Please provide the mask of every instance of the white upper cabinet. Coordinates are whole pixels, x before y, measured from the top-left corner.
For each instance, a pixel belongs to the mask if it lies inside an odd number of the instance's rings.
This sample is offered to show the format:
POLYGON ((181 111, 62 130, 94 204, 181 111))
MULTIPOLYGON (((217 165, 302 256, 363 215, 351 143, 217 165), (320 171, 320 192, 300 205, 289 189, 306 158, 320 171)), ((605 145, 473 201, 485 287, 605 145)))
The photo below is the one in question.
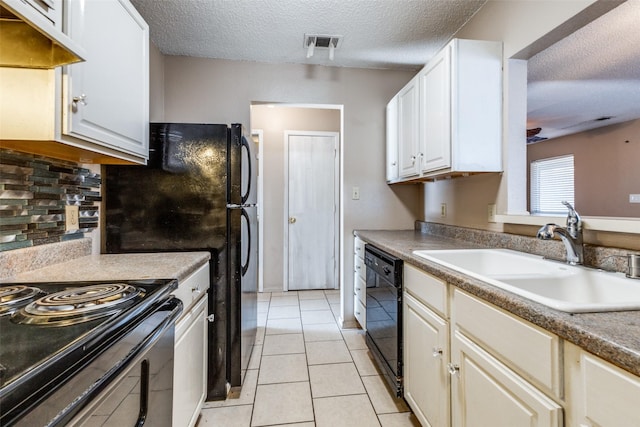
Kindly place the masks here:
POLYGON ((451 46, 448 46, 432 59, 419 73, 420 91, 420 133, 421 171, 428 172, 449 167, 451 163, 451 72, 451 46))
POLYGON ((82 163, 112 164, 117 163, 146 163, 148 155, 149 100, 149 49, 148 26, 128 0, 65 0, 63 15, 63 29, 68 37, 83 53, 84 62, 76 63, 53 69, 0 68, 0 140, 4 148, 82 163))
POLYGON ((88 141, 144 159, 148 158, 149 88, 149 47, 148 26, 128 0, 70 0, 67 33, 86 51, 86 62, 68 66, 63 84, 63 134, 88 141))
POLYGON ((399 94, 398 117, 397 121, 400 168, 399 180, 387 179, 390 183, 410 180, 429 180, 441 177, 452 177, 478 173, 502 171, 502 44, 498 42, 454 39, 427 63, 414 79, 399 94))
POLYGON ((396 95, 388 104, 386 108, 386 144, 387 148, 386 155, 386 179, 388 182, 398 179, 398 95, 396 95))
POLYGON ((403 178, 418 176, 419 171, 418 149, 419 131, 419 94, 418 79, 414 78, 398 93, 398 143, 399 176, 403 178))

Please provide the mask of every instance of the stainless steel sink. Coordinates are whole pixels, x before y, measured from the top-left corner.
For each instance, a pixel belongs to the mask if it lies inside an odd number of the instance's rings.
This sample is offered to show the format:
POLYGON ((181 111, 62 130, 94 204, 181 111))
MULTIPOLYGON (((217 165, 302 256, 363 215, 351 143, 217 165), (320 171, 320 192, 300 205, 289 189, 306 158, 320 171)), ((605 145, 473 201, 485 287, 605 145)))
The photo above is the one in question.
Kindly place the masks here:
POLYGON ((462 249, 458 250, 431 250, 413 251, 416 255, 478 279, 555 309, 571 313, 634 310, 640 310, 640 281, 626 278, 624 274, 608 272, 546 260, 539 256, 503 249, 462 249))

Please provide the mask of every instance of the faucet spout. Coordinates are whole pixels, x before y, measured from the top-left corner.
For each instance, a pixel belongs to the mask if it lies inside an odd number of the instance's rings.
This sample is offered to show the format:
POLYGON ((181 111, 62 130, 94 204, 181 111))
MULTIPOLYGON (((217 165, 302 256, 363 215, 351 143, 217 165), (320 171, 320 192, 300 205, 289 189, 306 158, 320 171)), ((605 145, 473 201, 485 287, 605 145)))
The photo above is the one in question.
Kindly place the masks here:
POLYGON ((540 228, 537 233, 537 238, 545 240, 552 239, 556 233, 563 243, 566 249, 566 253, 567 263, 574 265, 577 264, 583 264, 584 259, 583 252, 583 243, 582 222, 578 213, 570 203, 563 201, 562 203, 569 209, 566 222, 566 229, 555 224, 547 224, 540 228))
POLYGON ((567 263, 574 265, 583 263, 583 251, 581 233, 580 235, 580 239, 575 239, 568 230, 555 224, 546 224, 538 230, 537 238, 544 240, 551 240, 557 233, 564 245, 566 250, 566 257, 567 263))

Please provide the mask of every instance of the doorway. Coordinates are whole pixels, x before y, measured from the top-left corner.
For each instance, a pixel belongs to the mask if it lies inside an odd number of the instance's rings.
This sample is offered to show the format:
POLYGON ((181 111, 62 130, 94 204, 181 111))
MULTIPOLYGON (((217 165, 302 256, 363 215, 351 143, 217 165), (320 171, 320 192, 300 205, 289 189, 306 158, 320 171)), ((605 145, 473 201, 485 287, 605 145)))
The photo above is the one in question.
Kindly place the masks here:
MULTIPOLYGON (((289 148, 285 149, 285 130, 297 132, 306 131, 338 134, 334 173, 338 188, 337 195, 336 218, 337 230, 333 238, 336 247, 335 256, 336 260, 335 277, 339 278, 342 265, 340 250, 342 246, 342 210, 340 201, 342 172, 343 126, 343 105, 295 104, 277 104, 253 102, 251 106, 251 124, 253 129, 262 131, 263 142, 260 146, 261 176, 264 182, 262 188, 261 219, 262 231, 260 238, 262 245, 262 260, 260 270, 263 277, 263 291, 268 292, 286 291, 290 289, 288 285, 288 218, 287 196, 288 169, 286 159, 289 148)), ((335 279, 333 283, 334 288, 340 288, 339 279, 335 279)), ((314 242, 309 240, 306 244, 313 246, 314 242)))
POLYGON ((337 154, 339 138, 338 132, 287 131, 285 133, 285 210, 286 214, 285 235, 285 285, 287 290, 337 289, 338 277, 338 216, 339 188, 338 173, 339 167, 337 154))

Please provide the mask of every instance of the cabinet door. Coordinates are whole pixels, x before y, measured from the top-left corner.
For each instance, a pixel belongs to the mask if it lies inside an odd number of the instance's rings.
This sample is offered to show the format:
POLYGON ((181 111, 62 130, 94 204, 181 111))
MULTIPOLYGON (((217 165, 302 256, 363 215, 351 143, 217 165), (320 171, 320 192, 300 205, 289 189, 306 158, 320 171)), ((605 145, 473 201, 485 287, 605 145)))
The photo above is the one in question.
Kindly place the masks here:
POLYGON ((70 37, 86 50, 86 62, 71 65, 66 68, 63 91, 63 134, 89 141, 148 159, 149 95, 149 55, 148 26, 128 0, 70 0, 67 27, 70 37))
POLYGON ((203 297, 185 317, 176 325, 174 354, 173 415, 173 426, 194 426, 200 413, 200 409, 205 399, 206 361, 206 317, 207 298, 203 297))
POLYGON ((638 407, 640 400, 640 378, 609 363, 583 350, 572 344, 566 343, 565 350, 566 364, 566 389, 569 423, 580 427, 619 426, 640 426, 640 411, 638 407))
POLYGON ((515 427, 519 426, 536 427, 555 427, 562 426, 563 414, 562 407, 531 385, 462 334, 456 330, 452 336, 450 370, 454 376, 451 380, 453 426, 460 427, 515 427))
POLYGON ((446 364, 449 357, 448 346, 448 323, 405 292, 403 298, 403 306, 404 334, 403 338, 404 356, 404 397, 423 426, 448 426, 450 409, 449 376, 446 369, 446 364))
POLYGON ((398 123, 399 119, 398 110, 398 96, 395 96, 388 104, 386 108, 386 179, 388 182, 396 180, 399 176, 398 169, 398 123))
POLYGON ((418 158, 419 120, 419 91, 417 78, 414 78, 401 90, 398 96, 398 130, 399 148, 398 152, 399 160, 399 175, 404 178, 414 176, 418 174, 419 163, 418 158))
POLYGON ((423 69, 419 74, 420 96, 420 135, 421 171, 428 172, 450 167, 451 163, 451 49, 450 44, 434 57, 423 69))

